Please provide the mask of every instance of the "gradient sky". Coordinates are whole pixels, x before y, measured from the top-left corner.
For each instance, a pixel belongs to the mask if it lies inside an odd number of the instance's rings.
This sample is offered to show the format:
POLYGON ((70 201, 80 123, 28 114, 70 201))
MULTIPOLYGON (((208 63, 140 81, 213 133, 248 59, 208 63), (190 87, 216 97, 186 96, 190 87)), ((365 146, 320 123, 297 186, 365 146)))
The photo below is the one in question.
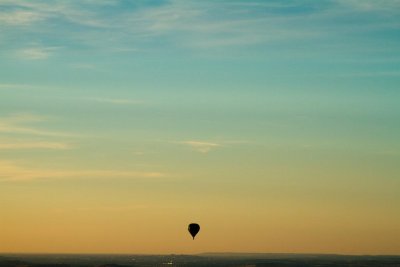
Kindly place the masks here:
POLYGON ((110 0, 42 1, 0 0, 0 252, 135 253, 192 253, 216 251, 382 254, 400 254, 400 0, 270 1, 122 1, 110 0), (192 222, 200 223, 202 230, 193 242, 186 227, 192 222))

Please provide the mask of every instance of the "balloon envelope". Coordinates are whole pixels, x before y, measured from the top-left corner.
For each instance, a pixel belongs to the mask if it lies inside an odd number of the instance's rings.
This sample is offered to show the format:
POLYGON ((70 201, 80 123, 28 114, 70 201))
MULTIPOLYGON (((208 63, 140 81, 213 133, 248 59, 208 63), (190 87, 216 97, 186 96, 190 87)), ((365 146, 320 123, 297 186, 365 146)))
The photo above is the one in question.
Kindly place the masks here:
POLYGON ((189 223, 188 230, 192 236, 193 238, 194 239, 196 235, 200 230, 200 228, 199 224, 193 223, 191 223, 190 225, 189 223))

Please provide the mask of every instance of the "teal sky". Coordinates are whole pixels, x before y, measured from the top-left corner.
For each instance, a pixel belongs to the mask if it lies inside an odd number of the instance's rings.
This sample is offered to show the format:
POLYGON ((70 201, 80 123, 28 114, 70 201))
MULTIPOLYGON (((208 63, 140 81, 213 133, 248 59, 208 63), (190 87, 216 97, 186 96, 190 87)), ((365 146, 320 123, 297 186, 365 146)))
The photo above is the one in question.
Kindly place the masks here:
POLYGON ((266 1, 119 1, 115 0, 47 1, 0 0, 0 208, 4 216, 0 223, 0 252, 100 252, 189 253, 204 251, 376 253, 400 254, 400 216, 397 210, 400 204, 400 0, 266 1), (177 236, 193 219, 210 229, 196 247, 187 247, 177 236), (163 236, 150 230, 166 218, 170 213, 171 236, 163 236), (28 240, 41 232, 44 242, 38 245, 28 240), (236 238, 228 237, 228 228, 242 233, 236 238), (106 229, 116 234, 108 238, 101 235, 106 229), (134 246, 128 242, 133 239, 142 242, 143 246, 134 246), (68 237, 77 233, 81 236, 80 243, 68 237), (59 221, 68 222, 69 227, 58 229, 59 221), (143 227, 139 233, 130 232, 129 227, 143 227), (40 226, 40 218, 55 218, 40 226), (94 225, 102 221, 96 228, 84 228, 85 223, 94 225), (21 218, 31 218, 32 224, 21 222, 21 218), (46 243, 46 238, 56 241, 54 246, 46 243), (166 240, 172 240, 168 246, 159 245, 166 240), (145 220, 135 221, 133 213, 145 220), (231 225, 223 225, 227 221, 236 221, 231 225), (254 227, 249 227, 249 222, 257 222, 254 227), (123 226, 120 221, 131 222, 123 226))

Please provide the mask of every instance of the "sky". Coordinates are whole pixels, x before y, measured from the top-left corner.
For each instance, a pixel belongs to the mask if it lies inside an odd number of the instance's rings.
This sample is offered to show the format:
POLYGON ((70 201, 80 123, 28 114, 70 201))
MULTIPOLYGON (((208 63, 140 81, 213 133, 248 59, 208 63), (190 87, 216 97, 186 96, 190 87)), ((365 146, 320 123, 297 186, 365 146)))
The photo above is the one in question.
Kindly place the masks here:
POLYGON ((253 252, 379 254, 400 254, 400 90, 400 0, 248 1, 139 0, 135 1, 95 0, 48 1, 0 0, 0 252, 49 253, 146 253, 253 252), (202 228, 194 242, 187 230, 187 224, 197 222, 202 228))

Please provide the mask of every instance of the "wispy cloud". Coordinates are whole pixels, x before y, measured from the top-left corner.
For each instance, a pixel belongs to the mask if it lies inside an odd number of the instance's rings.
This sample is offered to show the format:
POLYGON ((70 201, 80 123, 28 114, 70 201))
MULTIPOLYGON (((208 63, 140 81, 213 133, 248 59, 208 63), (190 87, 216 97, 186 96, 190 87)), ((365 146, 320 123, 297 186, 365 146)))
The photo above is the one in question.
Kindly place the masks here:
POLYGON ((4 83, 0 84, 0 89, 27 89, 36 88, 36 86, 29 85, 25 84, 17 84, 7 83, 4 83))
POLYGON ((17 113, 19 114, 14 114, 7 117, 0 117, 0 133, 17 134, 31 135, 44 136, 67 137, 76 136, 76 135, 69 133, 52 131, 36 128, 29 125, 33 123, 42 122, 48 118, 41 116, 33 114, 25 113, 17 113))
MULTIPOLYGON (((73 1, 65 2, 55 2, 49 3, 36 1, 16 0, 1 0, 0 5, 7 7, 13 7, 11 8, 5 9, 0 12, 0 18, 4 16, 4 20, 10 24, 14 24, 19 23, 23 25, 31 24, 41 20, 62 19, 66 21, 86 26, 101 27, 107 26, 102 21, 97 19, 94 12, 91 12, 90 9, 85 8, 81 5, 76 5, 73 1), (16 14, 20 16, 19 20, 10 18, 11 16, 16 14)), ((97 4, 93 1, 89 6, 94 6, 97 4)), ((85 1, 79 1, 83 5, 85 1)), ((102 2, 101 0, 96 2, 102 2)))
POLYGON ((111 178, 158 178, 165 177, 166 174, 159 172, 128 171, 112 170, 61 170, 39 169, 21 166, 11 161, 0 161, 0 181, 29 181, 41 179, 66 179, 70 178, 81 179, 89 179, 104 178, 102 179, 111 178))
POLYGON ((20 113, 15 113, 10 115, 6 117, 0 117, 0 122, 12 123, 25 122, 29 123, 32 122, 36 122, 43 121, 47 119, 47 117, 38 115, 37 114, 27 113, 22 112, 20 113))
POLYGON ((29 60, 37 60, 46 59, 56 50, 60 48, 58 47, 37 47, 39 46, 35 47, 25 48, 17 51, 17 54, 20 59, 29 60))
MULTIPOLYGON (((15 1, 5 1, 6 4, 30 13, 20 17, 26 17, 25 24, 39 21, 49 24, 55 17, 59 26, 66 22, 73 23, 85 28, 84 34, 75 31, 68 35, 70 40, 97 46, 105 45, 112 49, 119 46, 121 50, 131 49, 133 45, 136 49, 142 49, 141 42, 167 36, 171 45, 199 48, 238 46, 263 43, 283 38, 287 39, 306 38, 313 32, 308 30, 306 32, 298 27, 293 27, 294 23, 290 19, 300 20, 305 18, 287 12, 284 21, 281 14, 283 9, 296 7, 297 2, 289 4, 250 2, 236 3, 229 1, 182 1, 176 0, 166 1, 156 5, 137 4, 134 8, 123 8, 124 2, 113 2, 112 5, 121 5, 118 14, 101 11, 102 5, 94 1, 64 2, 56 2, 50 3, 19 0, 15 1), (105 33, 101 31, 91 31, 95 28, 106 30, 107 37, 102 39, 104 43, 96 42, 105 33), (111 35, 109 29, 115 29, 111 35)), ((44 58, 46 55, 45 51, 31 50, 24 52, 32 58, 44 58)), ((11 11, 3 11, 3 17, 12 18, 11 11)), ((67 38, 65 35, 60 38, 67 38)))
POLYGON ((52 131, 38 129, 27 127, 23 127, 11 125, 3 124, 0 121, 0 133, 20 134, 29 135, 45 136, 64 137, 68 137, 75 136, 75 135, 68 133, 52 131))
POLYGON ((400 1, 398 0, 393 0, 389 1, 381 0, 337 0, 338 3, 342 5, 347 5, 345 6, 350 7, 363 11, 382 11, 382 10, 395 12, 399 12, 400 6, 400 1))
MULTIPOLYGON (((207 48, 219 48, 261 44, 284 40, 310 39, 326 34, 326 28, 317 25, 325 25, 334 18, 347 17, 353 12, 378 11, 398 12, 400 6, 399 1, 357 0, 311 1, 292 1, 288 2, 274 1, 185 1, 177 0, 163 1, 158 4, 147 4, 141 1, 134 5, 128 5, 123 1, 58 1, 50 3, 45 2, 18 0, 13 1, 3 0, 0 4, 7 7, 0 11, 0 21, 11 27, 21 25, 36 27, 46 27, 53 23, 70 33, 59 38, 69 42, 78 42, 89 46, 107 48, 110 52, 118 47, 122 50, 129 50, 135 47, 134 51, 149 47, 142 44, 160 38, 167 41, 162 44, 201 49, 207 48), (71 30, 70 24, 81 27, 82 31, 71 30), (105 12, 109 5, 114 7, 109 11, 105 12)), ((24 51, 26 58, 41 59, 48 57, 51 51, 29 48, 24 51)), ((359 30, 359 24, 356 30, 344 23, 329 28, 330 35, 343 31, 359 30)))
POLYGON ((8 142, 6 143, 0 143, 0 150, 11 150, 32 149, 43 149, 62 150, 70 149, 72 148, 69 144, 58 142, 11 142, 13 143, 8 142))
POLYGON ((141 104, 144 102, 137 100, 125 99, 107 98, 87 98, 90 100, 95 101, 101 103, 106 103, 118 105, 130 105, 141 104))
POLYGON ((44 18, 40 13, 30 11, 18 10, 12 10, 14 11, 6 12, 0 12, 0 23, 5 24, 13 25, 15 26, 19 26, 28 25, 34 22, 41 20, 45 19, 44 18))
MULTIPOLYGON (((199 48, 202 47, 206 48, 215 47, 237 46, 260 43, 282 37, 283 34, 292 38, 299 36, 298 29, 296 30, 289 28, 284 29, 280 27, 276 30, 276 24, 280 21, 273 21, 273 16, 265 17, 256 15, 252 17, 248 15, 252 11, 244 9, 242 16, 237 16, 236 12, 246 7, 235 7, 226 2, 210 2, 178 1, 170 1, 166 4, 132 13, 120 25, 138 25, 140 28, 131 27, 131 31, 139 33, 146 33, 150 36, 163 36, 168 35, 176 38, 177 43, 186 46, 199 48)), ((251 5, 246 8, 256 8, 251 5)))
POLYGON ((176 142, 176 143, 188 146, 192 148, 194 150, 201 153, 207 153, 214 149, 218 147, 221 147, 222 145, 217 143, 211 142, 199 141, 193 140, 190 140, 186 141, 176 142))

